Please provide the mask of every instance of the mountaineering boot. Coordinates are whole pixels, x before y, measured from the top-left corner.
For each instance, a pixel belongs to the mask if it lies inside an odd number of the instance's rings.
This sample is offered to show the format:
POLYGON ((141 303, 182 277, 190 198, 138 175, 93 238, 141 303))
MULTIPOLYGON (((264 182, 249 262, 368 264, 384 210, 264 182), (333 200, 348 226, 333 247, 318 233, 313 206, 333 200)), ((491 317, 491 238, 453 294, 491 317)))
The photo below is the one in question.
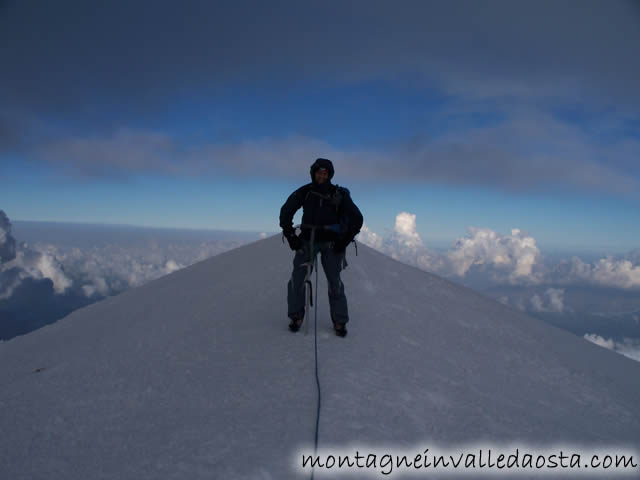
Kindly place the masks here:
POLYGON ((303 318, 299 318, 301 319, 290 319, 289 328, 292 332, 297 332, 299 329, 303 321, 303 318))
POLYGON ((341 337, 345 337, 347 333, 346 324, 342 323, 335 323, 334 321, 334 328, 336 335, 341 337))

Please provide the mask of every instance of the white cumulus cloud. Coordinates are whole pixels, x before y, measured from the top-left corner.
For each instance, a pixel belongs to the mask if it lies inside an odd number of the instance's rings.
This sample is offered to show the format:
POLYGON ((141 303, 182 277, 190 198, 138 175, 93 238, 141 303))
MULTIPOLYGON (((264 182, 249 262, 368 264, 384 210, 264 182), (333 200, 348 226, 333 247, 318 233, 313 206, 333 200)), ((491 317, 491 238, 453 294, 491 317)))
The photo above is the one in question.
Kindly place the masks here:
POLYGON ((166 262, 164 269, 165 273, 169 274, 182 268, 183 268, 183 266, 176 263, 174 260, 171 259, 166 262))
POLYGON ((616 260, 609 257, 597 260, 592 270, 593 279, 598 283, 604 285, 615 286, 623 288, 628 288, 640 286, 640 265, 633 265, 630 260, 616 260))
POLYGON ((422 240, 416 230, 416 215, 406 212, 400 212, 396 217, 395 221, 394 232, 393 234, 395 239, 401 244, 409 248, 420 248, 424 246, 422 240))
POLYGON ((15 258, 15 240, 11 233, 11 224, 4 211, 0 210, 0 263, 9 261, 15 258))
POLYGON ((381 236, 370 230, 367 226, 365 221, 357 237, 357 240, 370 247, 379 250, 381 249, 383 240, 381 236))
POLYGON ((400 261, 416 265, 418 256, 425 253, 425 246, 420 236, 417 232, 416 215, 403 211, 396 215, 394 228, 390 234, 383 238, 381 250, 393 258, 400 261))
POLYGON ((585 334, 584 337, 587 340, 600 346, 611 350, 621 354, 627 357, 640 362, 640 339, 624 338, 622 342, 616 341, 612 338, 606 339, 600 335, 592 334, 585 334))
POLYGON ((536 293, 530 298, 530 302, 534 311, 541 312, 562 312, 564 309, 564 289, 552 288, 548 288, 544 293, 542 297, 536 293))
POLYGON ((55 293, 62 294, 73 284, 72 280, 68 277, 54 255, 47 251, 38 251, 31 248, 25 243, 16 246, 16 242, 11 231, 11 225, 8 218, 4 212, 0 209, 0 301, 9 298, 25 279, 42 280, 48 279, 52 282, 55 293))
POLYGON ((621 258, 616 258, 610 255, 599 259, 592 263, 588 263, 579 258, 574 256, 569 260, 564 260, 557 265, 554 273, 557 281, 570 283, 575 282, 588 283, 596 285, 629 289, 640 287, 640 262, 635 251, 621 258))
POLYGON ((542 273, 536 269, 541 260, 541 255, 534 238, 516 227, 507 235, 500 234, 488 228, 469 227, 467 235, 458 239, 450 250, 443 254, 427 248, 417 230, 417 215, 409 212, 403 211, 396 215, 394 227, 390 234, 383 238, 364 226, 358 239, 397 260, 414 265, 429 271, 451 277, 465 277, 472 269, 485 271, 494 282, 514 284, 535 284, 541 281, 542 273))
POLYGON ((462 278, 473 266, 481 266, 492 269, 492 274, 496 280, 505 280, 512 284, 523 283, 538 283, 541 279, 541 273, 534 271, 534 267, 541 257, 533 237, 516 228, 512 229, 511 235, 502 235, 488 228, 468 227, 468 236, 457 239, 453 248, 447 254, 454 273, 462 278))

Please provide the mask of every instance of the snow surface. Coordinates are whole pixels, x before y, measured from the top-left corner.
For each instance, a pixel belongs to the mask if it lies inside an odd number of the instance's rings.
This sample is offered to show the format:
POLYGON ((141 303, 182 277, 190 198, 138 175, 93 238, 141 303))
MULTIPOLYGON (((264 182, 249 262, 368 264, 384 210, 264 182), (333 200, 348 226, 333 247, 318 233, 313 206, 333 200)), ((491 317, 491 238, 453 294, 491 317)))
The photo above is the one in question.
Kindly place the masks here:
MULTIPOLYGON (((274 479, 303 478, 292 469, 299 448, 313 446, 316 406, 312 327, 308 336, 287 331, 286 288, 294 255, 278 234, 228 251, 77 311, 54 324, 0 344, 0 479, 274 479)), ((469 289, 400 262, 359 243, 358 254, 349 246, 348 266, 342 274, 350 312, 349 335, 344 339, 334 336, 329 320, 326 281, 320 266, 318 305, 318 346, 322 404, 319 435, 320 448, 352 444, 392 446, 399 449, 430 443, 455 446, 469 441, 524 442, 640 446, 640 364, 569 333, 536 320, 469 289)))

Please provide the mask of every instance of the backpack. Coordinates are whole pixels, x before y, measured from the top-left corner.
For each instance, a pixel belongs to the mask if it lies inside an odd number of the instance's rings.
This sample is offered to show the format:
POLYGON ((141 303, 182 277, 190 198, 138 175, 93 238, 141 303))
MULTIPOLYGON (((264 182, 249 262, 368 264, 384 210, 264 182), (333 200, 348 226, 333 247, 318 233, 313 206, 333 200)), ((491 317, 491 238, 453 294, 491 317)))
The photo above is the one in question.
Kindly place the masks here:
POLYGON ((345 197, 350 194, 349 190, 347 188, 340 186, 336 184, 336 188, 335 191, 331 197, 330 200, 335 207, 337 213, 339 213, 341 206, 342 208, 342 203, 345 197))

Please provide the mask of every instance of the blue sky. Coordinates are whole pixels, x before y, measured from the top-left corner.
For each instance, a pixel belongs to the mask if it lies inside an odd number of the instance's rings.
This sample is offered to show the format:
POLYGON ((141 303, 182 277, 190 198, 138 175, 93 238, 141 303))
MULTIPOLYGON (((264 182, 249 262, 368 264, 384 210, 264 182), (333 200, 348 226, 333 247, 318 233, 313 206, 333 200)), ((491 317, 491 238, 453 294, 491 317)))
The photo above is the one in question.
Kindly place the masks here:
POLYGON ((12 47, 0 53, 9 74, 0 79, 0 89, 10 100, 0 108, 0 173, 3 177, 0 206, 11 219, 117 223, 174 227, 277 231, 279 208, 292 190, 309 181, 309 167, 318 156, 333 160, 336 171, 334 182, 349 187, 369 229, 382 235, 393 228, 397 213, 415 213, 417 231, 429 246, 444 246, 463 236, 468 226, 486 227, 505 235, 514 227, 528 232, 542 248, 625 250, 638 247, 640 196, 640 95, 636 87, 640 65, 631 45, 640 43, 638 7, 633 2, 594 3, 578 11, 570 1, 513 7, 509 2, 489 2, 481 9, 472 2, 426 3, 351 2, 348 9, 330 1, 322 6, 286 2, 278 5, 187 2, 177 10, 172 2, 129 5, 120 1, 94 8, 70 1, 31 10, 13 1, 0 8, 0 24, 12 47), (26 26, 42 31, 48 42, 34 42, 26 26))

